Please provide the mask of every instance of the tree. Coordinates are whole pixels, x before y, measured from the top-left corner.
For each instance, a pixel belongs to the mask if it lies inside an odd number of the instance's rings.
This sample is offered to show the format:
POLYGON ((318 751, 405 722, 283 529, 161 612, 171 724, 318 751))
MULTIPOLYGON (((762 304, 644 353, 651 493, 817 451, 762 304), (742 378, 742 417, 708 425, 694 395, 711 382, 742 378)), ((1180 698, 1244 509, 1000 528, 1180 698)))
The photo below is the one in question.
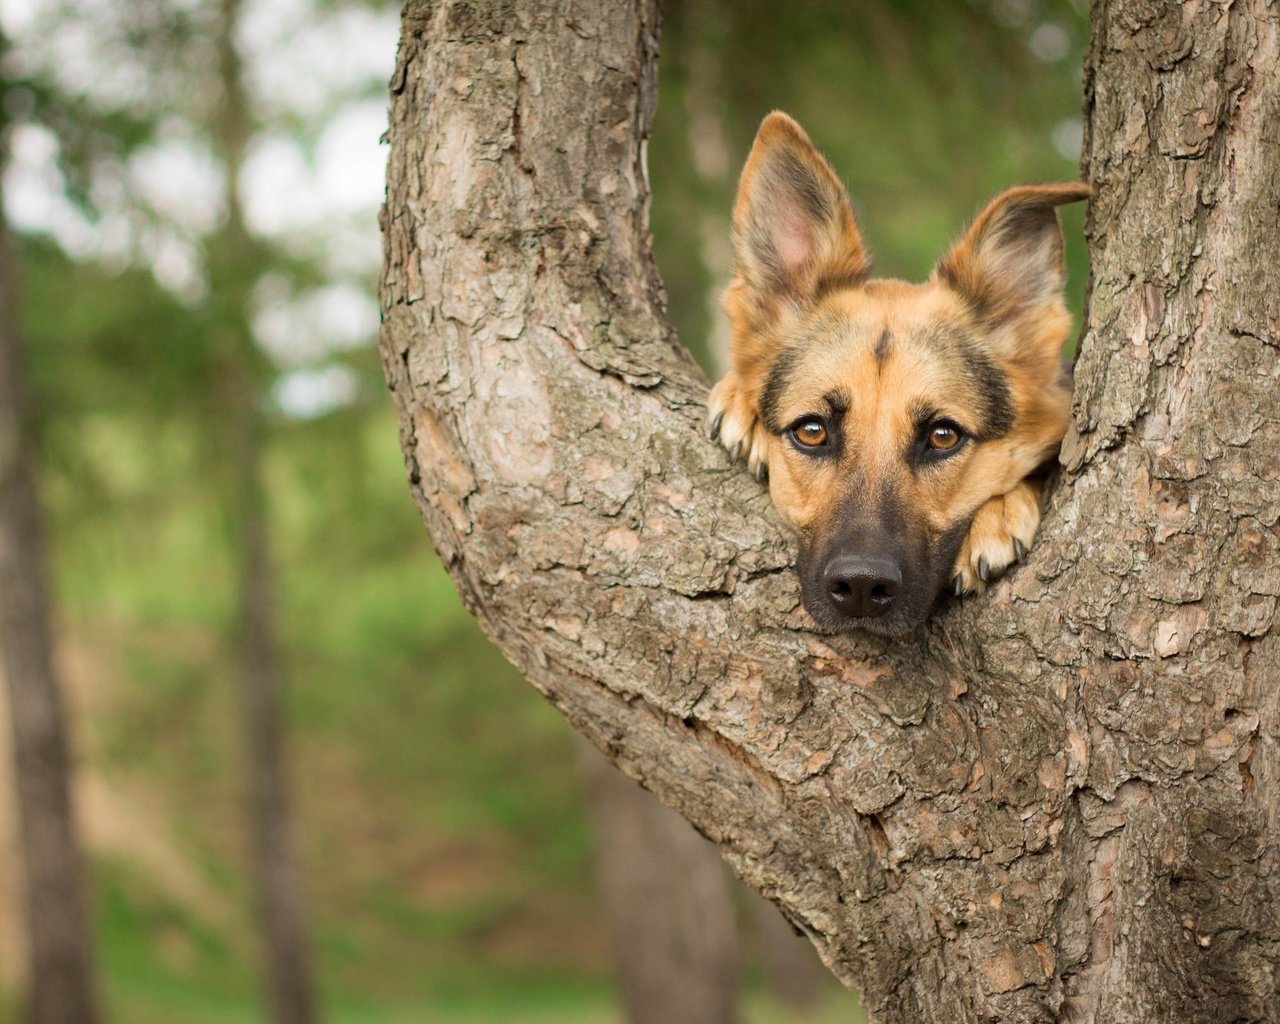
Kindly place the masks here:
POLYGON ((611 766, 592 748, 582 741, 581 761, 588 809, 593 824, 595 852, 603 907, 611 935, 616 980, 627 1020, 639 1024, 733 1024, 738 1018, 738 955, 731 884, 713 846, 697 835, 679 815, 664 807, 611 766))
MULTIPOLYGON (((114 309, 98 310, 88 359, 76 364, 74 377, 93 379, 85 363, 137 360, 123 385, 84 388, 106 392, 132 414, 150 405, 153 430, 189 426, 198 438, 198 472, 186 488, 205 489, 225 510, 237 570, 231 643, 243 685, 248 817, 274 1019, 291 1024, 315 1019, 301 909, 301 888, 293 865, 285 778, 281 671, 264 467, 269 428, 266 409, 276 367, 254 338, 255 288, 270 269, 312 281, 323 277, 296 248, 292 260, 250 230, 241 192, 249 150, 256 134, 269 128, 245 82, 256 70, 239 53, 244 20, 239 0, 223 0, 219 4, 36 5, 26 30, 22 105, 57 139, 65 198, 81 214, 86 232, 111 218, 128 223, 128 242, 116 260, 150 264, 157 277, 165 277, 163 251, 169 249, 168 285, 183 292, 184 308, 151 314, 162 322, 161 331, 120 331, 144 336, 137 349, 111 338, 114 309), (160 153, 166 146, 189 159, 167 175, 189 191, 179 202, 166 202, 162 188, 140 186, 134 157, 160 153), (87 41, 79 67, 69 70, 47 41, 62 34, 87 41), (225 216, 202 190, 201 169, 214 181, 210 193, 225 190, 225 216), (176 341, 158 355, 154 340, 159 333, 176 341)), ((87 405, 81 400, 65 418, 85 417, 87 405)), ((308 127, 300 117, 290 124, 300 137, 308 127)), ((169 480, 171 495, 183 489, 169 480)), ((140 323, 147 314, 130 309, 140 323)))
POLYGON ((252 286, 271 256, 250 236, 238 187, 253 126, 235 40, 241 14, 241 0, 222 0, 217 45, 221 109, 212 133, 214 145, 226 174, 228 215, 220 231, 210 241, 212 291, 221 307, 220 329, 213 332, 222 364, 220 385, 228 414, 220 440, 228 479, 228 503, 239 555, 238 600, 240 615, 239 651, 247 742, 249 809, 268 983, 274 1020, 280 1024, 308 1024, 317 1018, 312 989, 301 893, 291 838, 283 720, 283 685, 276 624, 276 578, 272 562, 264 474, 266 422, 263 414, 265 358, 255 344, 250 323, 252 286))
POLYGON ((412 492, 462 595, 490 636, 580 731, 716 843, 738 874, 778 904, 879 1021, 1267 1021, 1280 1016, 1277 840, 1280 704, 1276 703, 1280 398, 1275 388, 1280 297, 1269 272, 1280 194, 1273 129, 1280 106, 1277 17, 1261 3, 1206 7, 1094 2, 1086 75, 1085 173, 1096 189, 1088 226, 1094 275, 1062 472, 1029 563, 983 598, 949 606, 910 644, 815 633, 800 612, 790 543, 757 486, 701 437, 706 384, 663 321, 661 286, 648 251, 645 146, 654 100, 657 4, 580 3, 571 13, 521 0, 489 5, 419 0, 406 5, 393 96, 382 290, 384 367, 399 411, 412 492))
MULTIPOLYGON (((88 919, 83 900, 81 860, 71 802, 70 769, 59 684, 54 664, 42 521, 36 475, 36 447, 23 367, 17 256, 4 221, 0 215, 0 652, 10 707, 21 832, 30 957, 27 1017, 34 1024, 93 1024, 98 1015, 88 919)), ((0 167, 5 166, 6 126, 0 120, 0 167)), ((4 112, 7 89, 0 80, 0 119, 4 112)), ((0 35, 0 56, 7 53, 7 41, 0 35)))

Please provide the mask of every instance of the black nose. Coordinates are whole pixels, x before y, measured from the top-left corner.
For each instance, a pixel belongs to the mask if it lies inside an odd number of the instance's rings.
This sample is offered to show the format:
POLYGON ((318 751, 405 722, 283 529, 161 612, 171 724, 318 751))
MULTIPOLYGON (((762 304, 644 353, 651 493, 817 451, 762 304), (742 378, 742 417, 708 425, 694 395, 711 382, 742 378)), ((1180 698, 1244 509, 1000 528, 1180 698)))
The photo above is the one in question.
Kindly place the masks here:
POLYGON ((895 563, 884 559, 843 555, 831 559, 824 571, 824 581, 829 597, 836 607, 846 615, 862 617, 878 617, 887 613, 893 606, 901 588, 901 571, 895 563))

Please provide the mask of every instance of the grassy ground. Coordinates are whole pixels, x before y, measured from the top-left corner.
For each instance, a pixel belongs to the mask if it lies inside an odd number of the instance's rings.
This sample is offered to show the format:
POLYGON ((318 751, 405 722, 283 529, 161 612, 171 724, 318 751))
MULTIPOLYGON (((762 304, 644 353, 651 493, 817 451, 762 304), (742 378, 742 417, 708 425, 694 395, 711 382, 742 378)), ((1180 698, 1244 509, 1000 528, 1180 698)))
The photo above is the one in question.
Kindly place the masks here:
MULTIPOLYGON (((328 1024, 624 1024, 611 988, 603 985, 581 986, 544 983, 503 992, 448 996, 397 1005, 372 1005, 346 1000, 329 1000, 322 1009, 328 1024)), ((167 992, 149 987, 138 993, 117 985, 109 992, 112 1019, 140 1024, 259 1024, 266 1016, 257 1002, 190 992, 167 992)), ((742 1024, 858 1024, 865 1019, 841 996, 832 997, 805 1011, 790 1009, 761 993, 747 992, 742 1009, 742 1024)), ((0 1016, 3 1024, 19 1024, 13 1012, 9 1017, 0 1016)))

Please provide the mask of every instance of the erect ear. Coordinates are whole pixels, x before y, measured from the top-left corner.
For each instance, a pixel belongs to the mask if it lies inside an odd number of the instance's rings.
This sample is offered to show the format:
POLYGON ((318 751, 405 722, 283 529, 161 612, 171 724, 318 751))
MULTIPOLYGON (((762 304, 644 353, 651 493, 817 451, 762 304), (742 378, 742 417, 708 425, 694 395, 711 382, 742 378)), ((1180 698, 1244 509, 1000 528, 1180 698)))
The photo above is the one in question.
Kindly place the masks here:
POLYGON ((993 326, 1003 325, 1061 298, 1064 283, 1062 234, 1056 212, 1058 206, 1087 198, 1091 190, 1083 182, 1014 187, 994 198, 935 269, 935 277, 956 291, 969 302, 978 316, 993 326))
POLYGON ((846 192, 828 164, 799 125, 785 113, 772 112, 762 122, 740 180, 734 211, 736 278, 761 306, 770 306, 773 300, 807 301, 827 288, 860 284, 867 276, 868 264, 846 192))

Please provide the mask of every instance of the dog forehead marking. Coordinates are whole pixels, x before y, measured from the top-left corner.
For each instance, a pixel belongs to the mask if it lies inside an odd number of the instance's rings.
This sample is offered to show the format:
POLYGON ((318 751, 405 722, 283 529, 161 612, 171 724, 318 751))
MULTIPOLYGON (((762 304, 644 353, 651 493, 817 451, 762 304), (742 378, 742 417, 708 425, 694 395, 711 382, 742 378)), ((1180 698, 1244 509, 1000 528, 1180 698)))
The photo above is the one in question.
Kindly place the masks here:
POLYGON ((793 418, 807 413, 840 412, 859 406, 863 425, 888 419, 905 425, 905 407, 927 403, 944 410, 962 408, 970 415, 958 417, 966 428, 987 439, 1005 435, 1013 419, 1009 384, 957 303, 939 287, 882 279, 831 296, 778 354, 770 368, 760 399, 761 416, 773 433, 781 433, 793 418), (826 396, 836 392, 854 397, 836 407, 826 396))
POLYGON ((878 364, 882 366, 889 351, 890 337, 890 330, 886 325, 883 329, 877 342, 874 354, 878 364))

